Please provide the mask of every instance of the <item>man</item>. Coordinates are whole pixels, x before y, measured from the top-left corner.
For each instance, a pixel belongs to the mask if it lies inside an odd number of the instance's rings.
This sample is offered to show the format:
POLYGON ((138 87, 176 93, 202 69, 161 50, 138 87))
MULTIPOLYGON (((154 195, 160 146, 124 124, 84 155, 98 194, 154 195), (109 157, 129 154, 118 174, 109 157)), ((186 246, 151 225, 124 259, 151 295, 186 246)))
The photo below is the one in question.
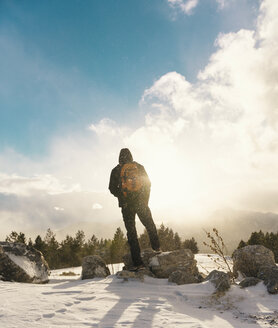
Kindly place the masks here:
POLYGON ((151 184, 147 174, 143 166, 133 160, 131 152, 126 148, 120 150, 119 160, 119 164, 112 170, 110 178, 109 189, 114 196, 118 198, 119 205, 122 209, 123 218, 127 232, 127 236, 134 268, 135 271, 143 267, 143 263, 141 258, 135 223, 135 215, 137 214, 140 220, 147 230, 152 248, 157 251, 160 251, 160 245, 155 225, 153 221, 151 212, 148 204, 151 184))

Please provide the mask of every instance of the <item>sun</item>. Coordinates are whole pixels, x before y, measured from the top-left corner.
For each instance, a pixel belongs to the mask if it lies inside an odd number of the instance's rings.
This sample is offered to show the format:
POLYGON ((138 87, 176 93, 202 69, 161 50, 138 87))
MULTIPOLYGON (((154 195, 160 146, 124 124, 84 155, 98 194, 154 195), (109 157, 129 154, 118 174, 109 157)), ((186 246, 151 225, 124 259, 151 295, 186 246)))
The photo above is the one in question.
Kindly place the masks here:
POLYGON ((193 208, 196 199, 200 193, 201 186, 198 177, 198 171, 193 167, 185 166, 183 165, 184 161, 180 161, 179 158, 167 157, 167 159, 160 160, 159 156, 155 156, 155 158, 148 169, 148 173, 152 184, 150 203, 153 208, 161 210, 163 209, 168 210, 184 207, 191 211, 193 208))

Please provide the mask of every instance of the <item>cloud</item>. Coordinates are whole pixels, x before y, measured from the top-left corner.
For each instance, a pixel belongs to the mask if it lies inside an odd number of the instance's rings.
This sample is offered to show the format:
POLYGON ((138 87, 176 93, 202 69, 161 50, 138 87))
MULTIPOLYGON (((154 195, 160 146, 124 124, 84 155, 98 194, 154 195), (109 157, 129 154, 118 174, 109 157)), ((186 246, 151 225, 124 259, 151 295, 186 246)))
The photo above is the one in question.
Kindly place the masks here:
POLYGON ((168 2, 172 7, 176 7, 178 8, 183 12, 188 15, 192 14, 193 9, 198 5, 199 0, 168 0, 168 2))
POLYGON ((214 210, 224 207, 257 211, 278 211, 276 199, 278 182, 277 168, 278 164, 278 65, 276 59, 278 55, 278 2, 274 0, 263 0, 261 6, 256 28, 252 30, 243 29, 233 33, 220 34, 215 42, 216 49, 206 66, 199 72, 196 83, 192 83, 177 72, 169 72, 158 79, 142 94, 141 107, 146 111, 145 122, 134 128, 105 118, 97 122, 88 122, 87 131, 75 132, 68 136, 56 137, 52 140, 47 158, 36 162, 10 150, 0 154, 0 197, 1 207, 0 220, 10 227, 11 217, 16 226, 35 223, 37 228, 52 224, 57 227, 82 220, 122 219, 117 205, 117 201, 107 190, 111 169, 117 164, 119 151, 123 147, 130 148, 136 160, 144 165, 152 181, 151 206, 156 222, 178 222, 195 217, 208 217, 214 210), (92 204, 106 204, 101 211, 92 211, 92 204), (64 211, 54 211, 55 206, 67 209, 64 211))
POLYGON ((34 192, 40 192, 42 191, 52 195, 70 192, 76 191, 80 191, 80 186, 76 184, 76 185, 67 186, 55 177, 48 174, 42 175, 37 175, 29 177, 20 176, 15 174, 11 175, 0 173, 0 193, 9 195, 26 196, 30 196, 34 192))
MULTIPOLYGON (((191 15, 192 14, 194 9, 198 6, 199 2, 199 0, 167 0, 170 6, 178 9, 187 15, 191 15)), ((228 2, 227 0, 215 0, 218 5, 218 9, 222 9, 227 6, 228 2)))
POLYGON ((223 9, 227 4, 228 1, 226 0, 216 0, 217 4, 218 2, 219 8, 223 9))
POLYGON ((58 207, 59 206, 54 206, 54 210, 59 211, 64 211, 64 208, 58 207))

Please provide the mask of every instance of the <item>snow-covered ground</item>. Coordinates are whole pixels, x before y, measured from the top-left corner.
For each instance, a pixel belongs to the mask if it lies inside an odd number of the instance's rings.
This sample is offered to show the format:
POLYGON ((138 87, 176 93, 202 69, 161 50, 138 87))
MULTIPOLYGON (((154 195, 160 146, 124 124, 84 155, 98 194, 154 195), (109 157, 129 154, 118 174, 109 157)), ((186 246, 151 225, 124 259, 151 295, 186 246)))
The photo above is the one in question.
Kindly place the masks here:
MULTIPOLYGON (((144 282, 133 280, 126 282, 112 275, 104 279, 80 280, 81 267, 52 271, 49 284, 41 285, 13 283, 0 281, 0 328, 44 327, 155 327, 222 328, 232 328, 278 327, 278 295, 269 295, 261 282, 258 286, 242 289, 237 286, 232 286, 231 290, 223 297, 217 298, 213 297, 214 287, 210 282, 178 286, 168 283, 166 279, 157 279, 146 277, 144 282), (77 275, 67 276, 60 275, 64 272, 73 272, 77 275)), ((206 272, 216 268, 216 264, 205 255, 200 254, 196 256, 200 271, 206 272)), ((120 269, 122 265, 114 265, 114 272, 120 269)))

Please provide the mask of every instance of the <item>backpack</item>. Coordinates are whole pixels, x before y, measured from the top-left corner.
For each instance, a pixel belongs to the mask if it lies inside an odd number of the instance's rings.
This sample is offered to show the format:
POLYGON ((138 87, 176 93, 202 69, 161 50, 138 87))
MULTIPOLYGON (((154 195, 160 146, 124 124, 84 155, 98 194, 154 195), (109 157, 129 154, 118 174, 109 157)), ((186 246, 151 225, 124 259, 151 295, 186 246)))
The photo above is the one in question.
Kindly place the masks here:
POLYGON ((138 164, 134 162, 129 162, 131 163, 127 163, 122 166, 120 175, 121 179, 121 188, 124 196, 127 197, 127 195, 131 195, 136 192, 138 192, 142 189, 143 185, 143 181, 141 173, 140 175, 138 164))

